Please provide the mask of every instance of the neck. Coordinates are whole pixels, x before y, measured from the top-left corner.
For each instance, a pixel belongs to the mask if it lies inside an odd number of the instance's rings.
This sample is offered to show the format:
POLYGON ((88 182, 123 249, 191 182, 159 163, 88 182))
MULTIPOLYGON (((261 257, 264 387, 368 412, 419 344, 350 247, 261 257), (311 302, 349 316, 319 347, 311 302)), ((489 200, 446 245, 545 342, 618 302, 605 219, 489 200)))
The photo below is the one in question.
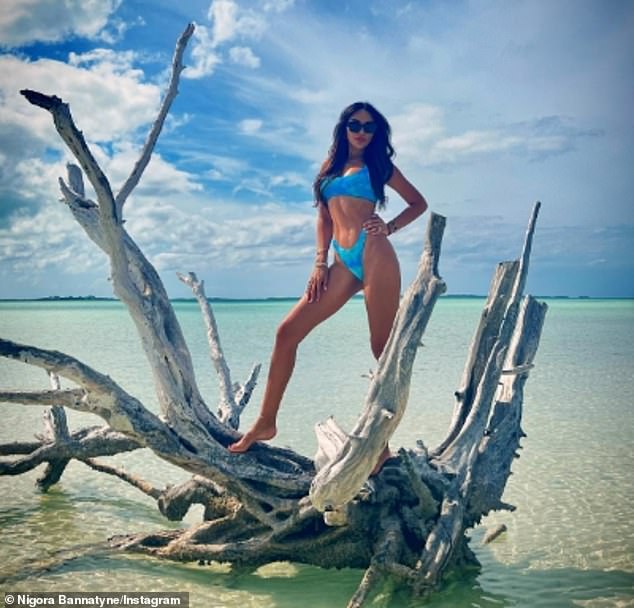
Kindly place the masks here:
POLYGON ((348 163, 353 162, 362 161, 363 159, 363 151, 359 152, 351 151, 348 155, 348 163))

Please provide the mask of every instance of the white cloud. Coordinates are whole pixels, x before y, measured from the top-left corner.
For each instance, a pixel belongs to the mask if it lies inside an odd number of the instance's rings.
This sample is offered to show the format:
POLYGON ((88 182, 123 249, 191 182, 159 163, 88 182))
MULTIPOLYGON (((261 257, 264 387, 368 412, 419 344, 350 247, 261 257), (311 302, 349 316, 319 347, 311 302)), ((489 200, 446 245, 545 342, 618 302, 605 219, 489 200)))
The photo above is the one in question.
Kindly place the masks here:
POLYGON ((262 120, 256 119, 245 119, 239 122, 239 128, 242 133, 249 135, 253 135, 259 132, 263 124, 262 120))
POLYGON ((238 176, 250 170, 249 162, 242 158, 237 158, 213 154, 206 154, 193 157, 199 162, 203 162, 211 167, 207 173, 207 177, 213 180, 220 181, 226 181, 233 180, 238 176))
MULTIPOLYGON (((149 197, 153 199, 186 195, 192 193, 201 191, 202 187, 191 174, 178 169, 168 162, 158 153, 154 151, 150 162, 132 196, 136 199, 140 197, 149 197)), ((99 149, 95 149, 95 157, 108 177, 114 190, 118 190, 130 173, 140 154, 140 146, 133 145, 129 142, 123 142, 116 145, 112 158, 99 149)))
POLYGON ((263 10, 266 12, 273 12, 280 13, 285 11, 294 6, 295 0, 268 0, 264 3, 263 10))
POLYGON ((241 36, 249 38, 257 38, 262 34, 266 27, 266 22, 263 17, 254 11, 247 9, 240 10, 238 4, 233 0, 213 0, 208 11, 208 16, 212 23, 212 38, 215 46, 234 39, 241 36))
POLYGON ((63 161, 47 163, 39 158, 28 158, 18 159, 12 158, 0 164, 0 173, 2 184, 0 208, 0 226, 6 224, 6 218, 14 214, 23 218, 43 204, 54 204, 60 197, 57 181, 60 176, 65 174, 65 167, 63 161))
POLYGON ((17 217, 9 229, 0 229, 0 256, 6 263, 2 265, 5 275, 9 270, 13 274, 22 274, 32 281, 40 280, 51 270, 65 274, 74 274, 105 267, 105 258, 77 225, 65 205, 52 203, 41 208, 38 213, 32 216, 17 217))
POLYGON ((194 61, 193 65, 186 68, 183 73, 185 78, 195 79, 210 75, 212 74, 215 68, 221 61, 220 55, 215 50, 215 46, 210 29, 197 23, 192 39, 191 48, 191 55, 194 61))
POLYGON ((249 175, 249 176, 242 178, 237 185, 233 188, 232 193, 234 195, 243 191, 249 192, 254 194, 261 198, 262 197, 270 198, 272 195, 267 181, 260 175, 249 175))
POLYGON ((308 106, 319 106, 331 102, 330 93, 327 89, 319 89, 315 90, 299 87, 297 88, 293 88, 288 91, 289 98, 308 106))
POLYGON ((109 18, 119 7, 121 0, 66 0, 62 2, 54 0, 3 0, 0 6, 0 45, 6 47, 16 47, 38 41, 48 42, 59 41, 74 35, 96 39, 107 24, 109 18))
POLYGON ((434 142, 433 153, 434 160, 446 160, 450 161, 455 160, 458 156, 463 155, 502 151, 518 146, 524 143, 524 139, 516 136, 506 135, 499 131, 480 131, 472 130, 456 136, 447 137, 434 142))
POLYGON ((559 117, 545 117, 537 121, 515 124, 503 125, 496 129, 486 130, 469 130, 458 135, 440 137, 433 141, 425 157, 425 164, 432 165, 438 163, 455 163, 478 158, 487 155, 504 155, 510 152, 527 157, 531 160, 542 160, 549 156, 561 154, 573 149, 581 138, 602 136, 601 131, 582 129, 566 123, 559 117))
POLYGON ((238 9, 238 5, 231 0, 213 0, 208 11, 208 17, 212 24, 212 38, 214 46, 234 38, 237 28, 238 21, 237 17, 238 9))
POLYGON ((98 39, 108 44, 113 45, 122 40, 126 32, 131 28, 135 26, 142 26, 146 24, 142 17, 137 17, 137 19, 133 21, 123 21, 122 19, 116 18, 111 19, 105 28, 98 34, 98 39))
MULTIPOLYGON (((138 57, 134 51, 115 51, 111 49, 103 48, 96 48, 84 53, 76 53, 71 51, 68 56, 68 63, 73 66, 77 67, 92 68, 96 67, 114 73, 123 73, 131 71, 133 63, 138 57)), ((141 73, 140 69, 137 73, 141 73)))
MULTIPOLYGON (((208 12, 208 17, 211 23, 211 28, 197 24, 193 37, 191 55, 194 60, 194 64, 183 72, 185 77, 194 79, 211 75, 218 64, 222 62, 221 46, 236 39, 259 39, 266 29, 267 23, 262 14, 250 9, 243 9, 233 0, 212 0, 208 12)), ((229 50, 229 58, 235 63, 254 68, 260 66, 260 60, 249 47, 235 46, 229 50)))
POLYGON ((404 111, 397 114, 390 119, 394 135, 394 144, 398 152, 399 156, 408 160, 417 161, 424 157, 425 151, 433 140, 439 137, 444 129, 444 115, 442 110, 438 107, 422 103, 416 103, 408 106, 404 111))
POLYGON ((256 56, 250 47, 232 47, 229 52, 230 58, 232 62, 241 65, 252 68, 258 68, 260 65, 260 58, 256 56))
POLYGON ((265 211, 261 206, 241 205, 238 219, 219 217, 213 206, 200 209, 198 213, 192 214, 171 204, 159 201, 150 205, 146 203, 131 207, 126 226, 130 232, 160 271, 204 270, 210 267, 241 268, 249 267, 256 269, 263 265, 278 264, 305 264, 314 251, 314 214, 311 209, 304 212, 290 212, 287 208, 274 204, 267 205, 265 211))
POLYGON ((55 94, 69 103, 77 126, 96 141, 111 141, 127 136, 140 126, 148 123, 155 117, 160 99, 160 91, 156 85, 143 82, 143 73, 131 67, 130 62, 133 55, 129 53, 118 54, 107 50, 96 50, 85 56, 75 55, 71 59, 75 65, 47 59, 29 62, 10 55, 0 56, 0 125, 6 123, 19 126, 23 130, 52 146, 58 146, 58 137, 54 132, 50 115, 46 112, 29 104, 19 93, 19 89, 25 88, 55 94))
POLYGON ((311 181, 306 178, 306 177, 295 172, 289 172, 279 175, 274 175, 270 180, 271 187, 277 187, 281 186, 288 187, 302 187, 308 192, 310 192, 312 185, 311 181))
MULTIPOLYGON (((174 169, 156 154, 147 169, 139 186, 125 207, 126 227, 159 270, 207 268, 211 258, 218 265, 227 263, 230 267, 249 257, 245 253, 223 252, 222 246, 231 242, 232 231, 236 232, 236 248, 242 250, 250 243, 266 242, 266 236, 257 232, 256 209, 252 207, 247 211, 254 218, 238 229, 244 222, 223 217, 220 206, 204 207, 209 197, 199 195, 200 187, 188 175, 174 169), (170 203, 167 199, 178 200, 178 205, 170 203)), ((62 285, 71 282, 70 276, 81 272, 103 277, 107 274, 107 259, 85 235, 64 204, 58 203, 57 178, 64 170, 63 163, 48 164, 38 161, 21 163, 15 170, 29 186, 30 196, 42 199, 44 204, 33 214, 16 216, 8 227, 0 229, 0 275, 25 283, 62 285), (56 277, 51 281, 52 271, 56 277)), ((132 167, 131 162, 136 159, 136 152, 129 148, 109 160, 97 147, 94 154, 113 184, 121 181, 132 167)), ((279 218, 278 226, 287 226, 289 231, 302 222, 289 216, 279 218)), ((245 210, 241 209, 237 215, 243 218, 245 210)), ((278 216, 284 215, 283 209, 278 209, 278 216)), ((271 231, 276 220, 270 219, 271 231)), ((75 293, 74 289, 64 288, 70 293, 75 293)), ((107 289, 100 295, 108 295, 107 289)), ((8 295, 0 291, 0 297, 8 295)))
POLYGON ((269 198, 274 197, 276 188, 301 188, 308 199, 312 188, 311 176, 307 176, 296 171, 289 171, 282 173, 272 173, 266 168, 255 166, 244 159, 212 155, 208 155, 205 160, 213 167, 207 172, 206 177, 219 182, 234 183, 233 193, 241 191, 250 191, 269 198))
POLYGON ((406 165, 430 166, 463 163, 489 155, 503 155, 511 152, 526 156, 532 160, 540 159, 550 155, 560 154, 573 148, 577 139, 581 137, 594 137, 602 135, 599 131, 579 129, 570 121, 557 116, 544 117, 537 120, 500 125, 492 129, 471 129, 455 134, 446 133, 452 127, 451 119, 442 108, 428 104, 414 103, 406 107, 403 111, 392 116, 390 120, 393 129, 395 146, 399 161, 403 160, 406 165))

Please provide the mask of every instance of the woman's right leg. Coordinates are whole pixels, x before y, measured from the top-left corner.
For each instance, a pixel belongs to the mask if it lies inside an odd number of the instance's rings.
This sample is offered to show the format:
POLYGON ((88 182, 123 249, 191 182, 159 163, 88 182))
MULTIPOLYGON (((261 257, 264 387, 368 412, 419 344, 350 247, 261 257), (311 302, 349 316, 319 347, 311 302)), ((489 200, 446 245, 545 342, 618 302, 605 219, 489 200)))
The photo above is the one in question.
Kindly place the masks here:
POLYGON ((228 447, 231 452, 246 452, 255 441, 271 439, 276 435, 276 419, 281 400, 294 368, 298 345, 313 328, 336 312, 363 286, 341 262, 335 262, 329 269, 328 287, 318 301, 308 302, 305 294, 278 327, 269 369, 268 379, 259 415, 255 422, 239 441, 228 447))

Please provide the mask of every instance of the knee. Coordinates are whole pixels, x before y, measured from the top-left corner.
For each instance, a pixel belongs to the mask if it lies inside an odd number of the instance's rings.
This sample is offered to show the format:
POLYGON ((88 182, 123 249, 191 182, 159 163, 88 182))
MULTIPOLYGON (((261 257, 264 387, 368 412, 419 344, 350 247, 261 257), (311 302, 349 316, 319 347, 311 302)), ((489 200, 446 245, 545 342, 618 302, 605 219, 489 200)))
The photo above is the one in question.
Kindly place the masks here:
POLYGON ((284 319, 277 329, 275 339, 275 348, 292 349, 296 348, 301 340, 296 331, 292 323, 284 319))

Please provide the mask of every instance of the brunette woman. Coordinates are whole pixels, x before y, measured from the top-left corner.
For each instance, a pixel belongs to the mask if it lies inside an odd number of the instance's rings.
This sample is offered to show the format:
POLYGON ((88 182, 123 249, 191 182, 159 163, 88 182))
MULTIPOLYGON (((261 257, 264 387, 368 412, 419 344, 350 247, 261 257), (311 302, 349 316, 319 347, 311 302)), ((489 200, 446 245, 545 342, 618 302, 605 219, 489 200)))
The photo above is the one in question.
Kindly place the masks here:
MULTIPOLYGON (((277 329, 266 388, 258 418, 241 439, 228 448, 233 452, 246 452, 255 441, 272 439, 277 433, 276 418, 283 394, 293 371, 298 345, 314 327, 335 313, 356 293, 363 290, 370 332, 370 345, 375 358, 379 358, 388 339, 399 304, 401 281, 398 259, 388 237, 408 225, 427 209, 427 201, 393 163, 394 150, 390 141, 391 129, 385 117, 368 102, 357 102, 344 109, 334 130, 332 146, 314 182, 314 194, 317 202, 316 249, 315 263, 304 294, 277 329), (386 184, 407 203, 407 207, 387 223, 376 214, 376 206, 384 207, 386 184), (335 256, 333 263, 328 267, 328 253, 332 242, 335 256)), ((376 473, 390 454, 387 445, 375 467, 376 473)))

